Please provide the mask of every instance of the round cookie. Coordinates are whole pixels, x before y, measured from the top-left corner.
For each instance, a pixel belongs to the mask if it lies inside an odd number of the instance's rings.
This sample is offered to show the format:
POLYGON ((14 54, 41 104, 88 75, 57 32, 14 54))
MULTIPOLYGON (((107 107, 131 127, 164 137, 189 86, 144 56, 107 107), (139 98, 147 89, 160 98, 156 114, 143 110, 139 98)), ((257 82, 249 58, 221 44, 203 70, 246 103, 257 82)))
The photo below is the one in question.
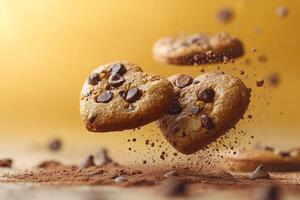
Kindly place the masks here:
POLYGON ((257 148, 253 148, 241 151, 234 155, 226 156, 226 160, 228 164, 224 166, 230 170, 237 171, 253 171, 256 167, 260 165, 264 165, 265 169, 268 171, 295 171, 300 170, 300 149, 298 148, 292 149, 288 151, 279 151, 271 147, 261 147, 257 148))
POLYGON ((175 37, 168 37, 158 40, 155 44, 153 48, 153 54, 156 61, 163 63, 167 63, 177 65, 190 65, 201 64, 218 63, 227 61, 234 58, 241 57, 244 52, 242 43, 237 39, 232 37, 227 33, 219 33, 214 35, 196 34, 186 35, 186 34, 175 37))
POLYGON ((89 131, 96 132, 121 131, 122 130, 136 128, 156 120, 168 111, 174 95, 173 85, 166 79, 159 76, 153 75, 143 72, 139 66, 125 61, 119 62, 119 61, 100 66, 91 73, 85 82, 81 91, 80 104, 80 111, 81 117, 86 127, 89 131))
POLYGON ((170 77, 169 80, 173 83, 175 92, 175 98, 169 113, 160 118, 157 122, 158 126, 161 130, 165 137, 169 142, 175 148, 182 153, 186 154, 190 154, 202 149, 207 145, 214 141, 234 126, 242 117, 246 110, 250 100, 250 93, 248 89, 241 80, 230 75, 219 72, 213 72, 201 75, 194 79, 192 77, 185 75, 175 75, 170 77))

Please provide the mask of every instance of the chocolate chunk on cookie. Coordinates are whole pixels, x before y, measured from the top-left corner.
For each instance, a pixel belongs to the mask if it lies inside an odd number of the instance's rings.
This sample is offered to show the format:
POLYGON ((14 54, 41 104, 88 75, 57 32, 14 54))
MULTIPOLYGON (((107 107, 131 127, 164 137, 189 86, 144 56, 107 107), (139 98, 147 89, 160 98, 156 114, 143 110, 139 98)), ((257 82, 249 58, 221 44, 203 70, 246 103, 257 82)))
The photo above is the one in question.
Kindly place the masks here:
POLYGON ((175 91, 179 90, 180 95, 176 96, 169 113, 160 118, 157 122, 158 125, 165 137, 179 152, 186 154, 190 154, 202 149, 207 145, 214 141, 225 133, 235 125, 243 116, 248 106, 250 99, 250 93, 248 89, 240 79, 230 75, 217 72, 202 74, 195 79, 194 83, 182 88, 177 87, 176 81, 183 75, 175 75, 170 77, 169 79, 173 84, 175 91))
POLYGON ((161 77, 143 72, 141 68, 134 64, 126 62, 115 62, 110 64, 102 65, 93 71, 84 84, 81 92, 80 105, 80 109, 81 117, 86 127, 89 131, 96 132, 121 131, 122 130, 136 128, 156 120, 169 111, 174 98, 174 90, 172 85, 168 80, 161 77))
POLYGON ((214 35, 210 35, 200 34, 182 35, 175 37, 169 37, 158 40, 155 44, 153 48, 153 54, 156 61, 163 63, 167 63, 177 65, 190 65, 201 64, 218 63, 226 61, 230 59, 241 57, 244 53, 243 46, 240 40, 232 37, 227 33, 219 33, 214 35))

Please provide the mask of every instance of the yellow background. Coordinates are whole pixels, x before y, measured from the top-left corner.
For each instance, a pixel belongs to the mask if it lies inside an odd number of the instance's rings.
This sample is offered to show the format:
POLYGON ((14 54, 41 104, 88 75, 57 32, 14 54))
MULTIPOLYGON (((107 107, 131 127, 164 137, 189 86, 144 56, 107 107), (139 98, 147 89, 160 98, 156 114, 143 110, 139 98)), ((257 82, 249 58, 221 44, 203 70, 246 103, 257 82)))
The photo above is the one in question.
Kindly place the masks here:
MULTIPOLYGON (((112 153, 121 157, 125 161, 128 153, 125 138, 133 136, 142 139, 146 138, 150 130, 158 131, 153 124, 139 131, 113 134, 89 134, 82 125, 79 115, 79 93, 84 80, 91 70, 99 65, 116 60, 126 60, 139 64, 145 71, 161 75, 166 77, 174 73, 185 73, 195 76, 200 73, 200 67, 181 67, 158 64, 152 58, 151 49, 154 42, 162 36, 175 35, 182 32, 204 32, 211 33, 226 31, 242 40, 245 44, 246 54, 242 59, 238 59, 235 64, 221 65, 222 70, 236 74, 243 68, 249 77, 239 76, 254 90, 249 113, 254 114, 254 120, 244 126, 249 135, 256 134, 256 140, 264 139, 265 143, 287 146, 296 146, 300 130, 300 110, 299 106, 300 92, 300 59, 299 52, 300 40, 299 13, 300 0, 271 0, 267 1, 255 0, 100 0, 25 0, 0 0, 0 89, 1 93, 0 104, 0 138, 2 151, 1 156, 13 155, 12 148, 18 154, 33 144, 39 145, 55 135, 64 139, 66 151, 77 150, 82 154, 103 145, 110 147, 112 153), (255 88, 255 81, 270 72, 279 72, 282 80, 279 88, 255 88), (215 17, 217 11, 224 6, 233 9, 235 15, 233 21, 225 25, 218 22, 215 17), (280 5, 286 5, 289 9, 289 15, 285 18, 277 17, 275 10, 280 5), (268 55, 268 63, 259 63, 256 58, 261 54, 268 55), (251 58, 253 64, 249 67, 243 64, 244 58, 251 58), (250 50, 254 47, 258 50, 254 53, 250 50), (239 69, 234 72, 233 67, 239 69), (261 32, 257 33, 258 28, 261 32)), ((210 65, 205 67, 207 71, 215 70, 217 65, 210 65)), ((130 159, 135 159, 133 154, 130 159)))

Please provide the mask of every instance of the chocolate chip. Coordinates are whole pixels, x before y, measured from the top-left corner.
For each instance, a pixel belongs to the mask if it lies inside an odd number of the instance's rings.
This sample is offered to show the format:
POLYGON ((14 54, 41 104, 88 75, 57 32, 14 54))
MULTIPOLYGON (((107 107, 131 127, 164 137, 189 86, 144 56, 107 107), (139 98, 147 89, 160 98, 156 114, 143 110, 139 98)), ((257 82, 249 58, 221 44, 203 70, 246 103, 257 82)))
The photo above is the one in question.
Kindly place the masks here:
POLYGON ((126 98, 125 100, 131 103, 135 102, 136 101, 142 96, 142 92, 137 88, 131 88, 127 91, 126 98))
POLYGON ((175 85, 180 88, 183 88, 191 84, 192 84, 193 80, 193 78, 189 76, 185 75, 180 75, 175 81, 175 85))
POLYGON ((102 166, 112 162, 112 159, 109 157, 106 149, 102 149, 102 148, 97 152, 95 160, 98 165, 102 166))
POLYGON ((53 151, 57 151, 61 149, 62 144, 60 140, 58 139, 54 139, 50 141, 48 147, 49 145, 49 149, 53 151))
POLYGON ((270 178, 270 174, 266 171, 264 165, 260 165, 250 174, 249 178, 253 180, 258 179, 266 179, 270 178))
POLYGON ((219 10, 216 16, 217 20, 218 20, 223 23, 229 22, 233 17, 233 11, 231 9, 227 8, 222 8, 224 9, 219 10))
POLYGON ((171 106, 171 109, 169 110, 169 114, 173 115, 177 115, 177 114, 181 113, 182 109, 181 105, 178 101, 174 101, 171 106))
POLYGON ((114 95, 113 92, 109 91, 105 91, 103 92, 97 97, 96 102, 99 103, 107 103, 111 101, 114 95))
POLYGON ((100 77, 98 73, 94 73, 90 74, 90 75, 88 79, 88 83, 92 85, 97 85, 100 80, 100 77))
POLYGON ((264 84, 264 80, 260 80, 256 81, 257 88, 258 87, 262 87, 264 84))
POLYGON ((209 88, 207 89, 206 89, 198 93, 197 98, 198 96, 198 100, 203 101, 206 103, 210 103, 213 102, 214 97, 215 95, 215 91, 213 89, 209 88))
POLYGON ((212 119, 208 116, 208 115, 205 114, 201 115, 201 120, 202 126, 206 129, 213 129, 215 126, 212 119))
POLYGON ((120 63, 117 63, 113 64, 109 71, 110 76, 111 75, 116 74, 121 75, 125 74, 127 70, 126 69, 124 65, 120 63))
POLYGON ((125 81, 125 79, 121 76, 117 74, 112 74, 108 79, 108 83, 110 86, 117 87, 121 86, 125 81))
POLYGON ((126 99, 126 95, 127 95, 126 91, 122 90, 119 92, 119 94, 125 101, 126 99))
POLYGON ((189 113, 193 115, 195 115, 201 112, 201 109, 197 106, 193 106, 189 108, 189 113))
POLYGON ((92 155, 90 155, 86 157, 81 163, 79 167, 81 169, 87 168, 93 166, 95 166, 94 160, 94 156, 92 155))

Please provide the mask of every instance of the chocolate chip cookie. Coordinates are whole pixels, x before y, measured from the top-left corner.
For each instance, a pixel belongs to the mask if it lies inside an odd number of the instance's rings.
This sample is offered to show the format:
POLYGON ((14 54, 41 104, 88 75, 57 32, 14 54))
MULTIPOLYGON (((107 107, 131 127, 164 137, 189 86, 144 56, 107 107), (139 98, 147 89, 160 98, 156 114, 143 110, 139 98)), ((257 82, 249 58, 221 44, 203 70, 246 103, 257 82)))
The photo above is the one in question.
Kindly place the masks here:
POLYGON ((186 154, 191 154, 203 148, 207 145, 214 141, 234 126, 242 117, 246 110, 250 100, 250 93, 248 89, 240 79, 230 75, 219 72, 214 72, 201 75, 194 79, 187 75, 175 75, 170 77, 169 80, 173 83, 175 92, 175 97, 171 107, 169 113, 160 118, 157 123, 162 132, 168 141, 180 152, 186 154))
POLYGON ((89 131, 96 132, 119 131, 129 129, 136 128, 156 120, 168 111, 174 95, 173 85, 168 80, 161 77, 143 72, 141 68, 133 63, 125 62, 115 62, 103 65, 94 70, 89 76, 85 82, 81 91, 80 108, 81 117, 86 127, 89 131))
POLYGON ((163 63, 167 63, 177 65, 192 65, 199 64, 218 63, 242 56, 244 52, 242 42, 236 38, 231 37, 228 33, 219 33, 214 35, 197 34, 187 35, 182 35, 175 37, 168 37, 158 40, 155 44, 153 50, 153 54, 156 61, 163 63))
POLYGON ((265 146, 259 146, 241 151, 234 155, 227 155, 226 158, 228 165, 225 167, 231 170, 236 171, 251 171, 255 169, 259 165, 264 165, 265 169, 269 171, 296 171, 300 170, 300 149, 296 148, 286 151, 281 151, 277 149, 271 147, 265 146))

